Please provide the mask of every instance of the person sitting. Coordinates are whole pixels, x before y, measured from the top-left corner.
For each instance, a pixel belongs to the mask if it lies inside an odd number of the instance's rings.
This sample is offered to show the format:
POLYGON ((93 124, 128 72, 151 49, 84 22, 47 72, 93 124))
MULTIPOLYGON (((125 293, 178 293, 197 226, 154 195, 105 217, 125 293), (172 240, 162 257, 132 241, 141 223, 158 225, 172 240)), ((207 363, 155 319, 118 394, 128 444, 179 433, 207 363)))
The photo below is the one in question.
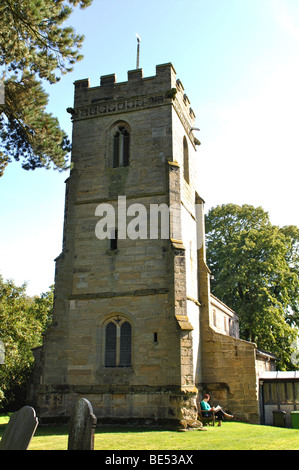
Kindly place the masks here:
POLYGON ((215 417, 217 417, 218 421, 218 426, 221 426, 224 417, 229 418, 233 418, 233 416, 227 413, 219 406, 215 407, 211 407, 209 403, 208 403, 210 399, 210 395, 209 394, 205 394, 203 400, 200 402, 200 406, 202 411, 203 417, 207 417, 211 416, 213 411, 215 412, 215 417))

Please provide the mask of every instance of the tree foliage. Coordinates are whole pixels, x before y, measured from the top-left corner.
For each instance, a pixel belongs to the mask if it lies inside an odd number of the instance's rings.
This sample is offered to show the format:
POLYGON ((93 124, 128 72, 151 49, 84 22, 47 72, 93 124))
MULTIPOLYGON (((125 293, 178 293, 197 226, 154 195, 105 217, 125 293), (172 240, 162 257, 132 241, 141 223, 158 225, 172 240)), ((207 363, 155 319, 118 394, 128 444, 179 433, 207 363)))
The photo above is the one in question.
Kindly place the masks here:
POLYGON ((53 287, 49 292, 33 298, 28 297, 25 292, 26 288, 25 284, 20 287, 16 286, 12 280, 4 281, 0 275, 0 339, 5 348, 5 363, 0 366, 0 408, 17 408, 22 405, 25 397, 26 389, 26 385, 31 373, 34 362, 32 348, 42 345, 42 335, 52 319, 53 299, 53 287))
POLYGON ((258 347, 276 354, 280 361, 280 368, 293 367, 290 361, 292 351, 292 343, 296 337, 299 324, 299 227, 289 226, 281 228, 271 224, 268 214, 260 207, 255 207, 248 205, 239 206, 230 204, 214 207, 208 213, 206 219, 207 261, 214 277, 211 281, 212 292, 236 311, 240 319, 240 334, 243 339, 257 343, 258 347))
POLYGON ((46 112, 48 97, 42 85, 42 79, 52 84, 57 82, 62 74, 70 72, 74 64, 83 57, 79 53, 84 37, 75 33, 74 29, 70 26, 62 26, 72 13, 72 7, 78 5, 82 8, 90 6, 93 0, 24 0, 20 1, 12 0, 2 0, 0 6, 1 29, 0 34, 0 65, 2 72, 0 79, 4 81, 5 91, 5 104, 0 106, 0 176, 2 176, 6 166, 13 158, 18 161, 22 159, 22 167, 27 170, 42 167, 49 168, 52 164, 55 169, 65 170, 68 166, 67 157, 70 150, 70 143, 65 133, 60 128, 57 118, 46 112))

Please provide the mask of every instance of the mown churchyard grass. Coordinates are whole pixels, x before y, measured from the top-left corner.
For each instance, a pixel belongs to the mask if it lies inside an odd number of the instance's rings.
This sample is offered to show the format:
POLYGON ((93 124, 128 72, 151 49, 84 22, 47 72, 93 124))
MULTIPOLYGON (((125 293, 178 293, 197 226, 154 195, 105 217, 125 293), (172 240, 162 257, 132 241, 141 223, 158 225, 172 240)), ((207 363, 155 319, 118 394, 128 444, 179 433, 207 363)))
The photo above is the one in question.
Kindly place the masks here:
MULTIPOLYGON (((220 427, 206 426, 207 432, 199 431, 178 432, 160 429, 152 429, 141 427, 127 427, 105 426, 96 428, 95 437, 95 450, 299 450, 299 430, 293 429, 256 425, 234 422, 226 422, 220 427)), ((68 426, 39 426, 31 442, 29 450, 66 450, 68 439, 68 426)), ((9 420, 9 416, 0 416, 0 437, 2 436, 5 426, 9 420)))

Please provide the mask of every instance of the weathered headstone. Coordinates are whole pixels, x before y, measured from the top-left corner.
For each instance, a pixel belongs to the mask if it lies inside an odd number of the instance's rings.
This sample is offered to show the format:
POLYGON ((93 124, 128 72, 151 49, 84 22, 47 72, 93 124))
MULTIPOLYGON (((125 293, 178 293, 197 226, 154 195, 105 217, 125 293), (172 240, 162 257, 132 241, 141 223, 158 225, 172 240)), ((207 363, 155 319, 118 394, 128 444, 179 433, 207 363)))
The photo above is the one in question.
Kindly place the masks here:
POLYGON ((12 415, 6 428, 5 429, 2 439, 0 443, 0 450, 27 450, 28 447, 38 425, 38 419, 36 416, 35 410, 29 406, 23 406, 20 410, 16 412, 12 415))
POLYGON ((94 450, 94 435, 97 419, 93 413, 93 410, 90 402, 86 399, 82 397, 77 403, 70 420, 69 431, 68 446, 68 450, 94 450))

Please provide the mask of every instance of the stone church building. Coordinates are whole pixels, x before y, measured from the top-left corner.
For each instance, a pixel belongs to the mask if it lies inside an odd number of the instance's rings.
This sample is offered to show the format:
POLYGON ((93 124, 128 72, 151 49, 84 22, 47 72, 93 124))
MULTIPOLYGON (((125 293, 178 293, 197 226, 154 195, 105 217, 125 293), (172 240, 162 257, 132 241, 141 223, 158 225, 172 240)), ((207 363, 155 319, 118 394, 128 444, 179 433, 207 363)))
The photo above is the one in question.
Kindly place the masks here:
POLYGON ((40 417, 45 420, 63 420, 69 416, 77 400, 82 397, 89 399, 99 422, 175 423, 184 418, 196 418, 196 400, 209 391, 213 404, 220 404, 238 419, 259 423, 259 400, 258 371, 273 369, 273 362, 270 356, 257 350, 256 345, 239 339, 238 315, 210 293, 210 271, 206 264, 204 236, 204 205, 196 171, 200 166, 199 142, 195 136, 195 116, 181 81, 177 79, 173 64, 157 65, 155 76, 144 78, 142 69, 129 71, 127 82, 117 83, 115 74, 102 76, 100 86, 90 87, 88 79, 75 81, 74 107, 69 109, 73 123, 72 169, 66 185, 64 231, 62 252, 56 260, 54 321, 44 338, 43 346, 35 350, 36 366, 30 394, 40 417))

